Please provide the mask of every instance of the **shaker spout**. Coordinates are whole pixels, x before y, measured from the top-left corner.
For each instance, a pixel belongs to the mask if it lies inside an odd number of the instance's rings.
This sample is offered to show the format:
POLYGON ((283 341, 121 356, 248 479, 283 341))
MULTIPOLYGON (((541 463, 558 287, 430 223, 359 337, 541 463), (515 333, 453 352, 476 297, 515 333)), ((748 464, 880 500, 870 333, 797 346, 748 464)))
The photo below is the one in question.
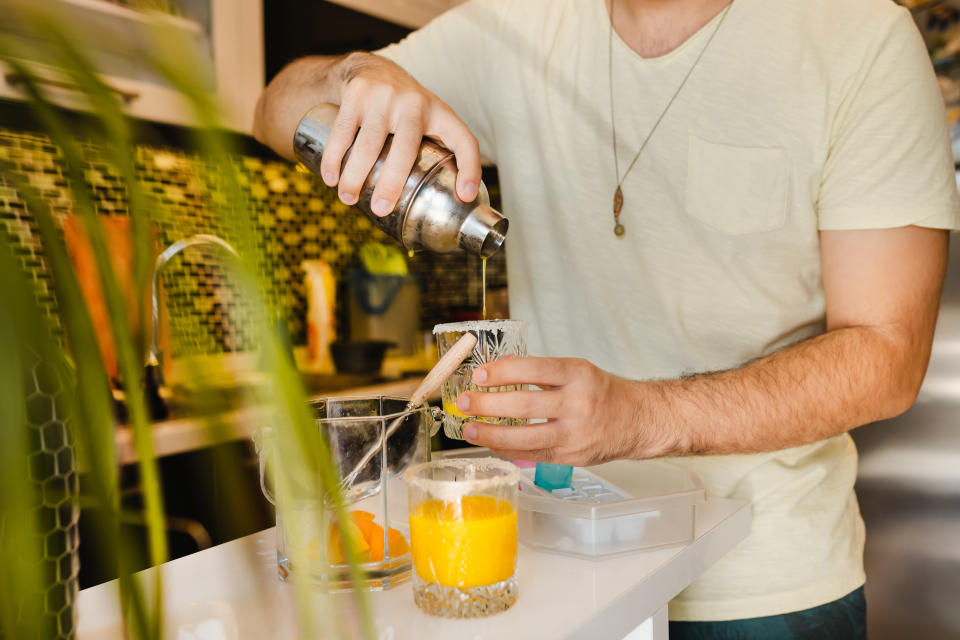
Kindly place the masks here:
POLYGON ((458 244, 464 251, 486 258, 491 257, 500 249, 505 239, 509 224, 508 220, 488 205, 480 204, 472 210, 464 220, 459 231, 458 244))

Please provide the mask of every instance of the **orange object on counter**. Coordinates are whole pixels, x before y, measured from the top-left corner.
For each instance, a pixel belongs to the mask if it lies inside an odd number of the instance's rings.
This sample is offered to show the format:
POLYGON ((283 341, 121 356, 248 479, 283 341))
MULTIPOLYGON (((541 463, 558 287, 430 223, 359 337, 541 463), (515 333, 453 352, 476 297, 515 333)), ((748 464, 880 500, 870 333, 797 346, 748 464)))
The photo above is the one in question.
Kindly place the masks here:
MULTIPOLYGON (((350 511, 350 520, 344 528, 357 544, 361 562, 381 562, 384 558, 384 528, 375 522, 375 515, 369 512, 361 510, 350 511)), ((329 526, 327 551, 330 564, 343 564, 346 560, 340 534, 340 529, 335 523, 329 526)), ((409 547, 405 538, 401 532, 393 528, 388 528, 387 535, 391 558, 399 557, 409 552, 409 547)))
MULTIPOLYGON (((345 563, 346 554, 341 536, 341 528, 334 524, 331 524, 328 531, 327 546, 327 557, 330 564, 341 564, 345 563)), ((361 562, 368 562, 370 558, 370 545, 367 541, 363 531, 353 522, 347 522, 344 530, 353 542, 357 550, 361 562)))
POLYGON ((406 539, 401 532, 393 528, 388 528, 388 539, 390 551, 390 557, 398 557, 409 553, 410 549, 406 539))

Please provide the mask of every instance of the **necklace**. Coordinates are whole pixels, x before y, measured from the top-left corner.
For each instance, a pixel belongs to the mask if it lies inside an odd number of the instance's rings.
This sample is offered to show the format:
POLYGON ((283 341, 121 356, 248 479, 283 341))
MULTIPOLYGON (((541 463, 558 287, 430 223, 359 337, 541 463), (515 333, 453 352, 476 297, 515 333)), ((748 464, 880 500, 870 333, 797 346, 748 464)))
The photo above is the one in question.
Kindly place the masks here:
POLYGON ((614 110, 614 105, 612 57, 614 0, 610 0, 610 21, 608 47, 608 78, 609 82, 612 143, 617 184, 613 199, 614 233, 618 238, 625 235, 625 226, 619 221, 624 202, 622 185, 627 176, 634 167, 641 154, 654 133, 695 69, 720 28, 730 9, 732 2, 725 8, 717 24, 678 87, 657 119, 650 131, 644 139, 624 174, 620 175, 617 147, 617 141, 614 110))

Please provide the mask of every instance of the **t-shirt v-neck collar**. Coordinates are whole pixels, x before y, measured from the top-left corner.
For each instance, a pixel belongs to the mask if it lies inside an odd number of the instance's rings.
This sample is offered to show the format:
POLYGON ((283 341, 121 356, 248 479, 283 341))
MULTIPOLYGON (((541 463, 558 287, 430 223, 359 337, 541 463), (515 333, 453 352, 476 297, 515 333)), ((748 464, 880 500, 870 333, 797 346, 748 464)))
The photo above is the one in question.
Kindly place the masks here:
MULTIPOLYGON (((662 55, 653 57, 643 57, 626 43, 614 28, 613 33, 613 43, 614 51, 622 51, 632 59, 635 63, 652 66, 666 64, 682 56, 686 52, 698 44, 702 45, 716 27, 718 22, 728 8, 724 7, 718 13, 683 42, 672 50, 662 55)), ((604 0, 596 0, 594 4, 600 20, 608 27, 610 19, 605 4, 604 0)), ((732 1, 729 6, 729 10, 733 10, 732 1)))

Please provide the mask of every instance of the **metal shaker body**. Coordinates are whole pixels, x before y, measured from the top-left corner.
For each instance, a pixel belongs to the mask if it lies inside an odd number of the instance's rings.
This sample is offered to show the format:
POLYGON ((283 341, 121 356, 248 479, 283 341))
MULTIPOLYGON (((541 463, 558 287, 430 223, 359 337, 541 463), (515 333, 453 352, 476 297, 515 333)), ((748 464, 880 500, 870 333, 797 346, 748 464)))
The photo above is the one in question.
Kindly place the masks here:
MULTIPOLYGON (((423 140, 415 163, 404 185, 396 206, 387 216, 379 217, 371 211, 371 198, 382 168, 392 146, 393 136, 389 136, 383 149, 361 188, 356 206, 379 228, 402 243, 407 249, 424 249, 443 254, 460 250, 486 257, 494 254, 503 245, 509 222, 490 206, 486 188, 481 181, 477 198, 473 202, 465 203, 455 194, 457 171, 453 152, 430 140, 423 140)), ((294 151, 299 160, 312 171, 319 174, 322 154, 339 107, 329 104, 320 104, 311 109, 298 124, 294 140, 294 151)), ((348 149, 344 162, 351 154, 348 149)))

